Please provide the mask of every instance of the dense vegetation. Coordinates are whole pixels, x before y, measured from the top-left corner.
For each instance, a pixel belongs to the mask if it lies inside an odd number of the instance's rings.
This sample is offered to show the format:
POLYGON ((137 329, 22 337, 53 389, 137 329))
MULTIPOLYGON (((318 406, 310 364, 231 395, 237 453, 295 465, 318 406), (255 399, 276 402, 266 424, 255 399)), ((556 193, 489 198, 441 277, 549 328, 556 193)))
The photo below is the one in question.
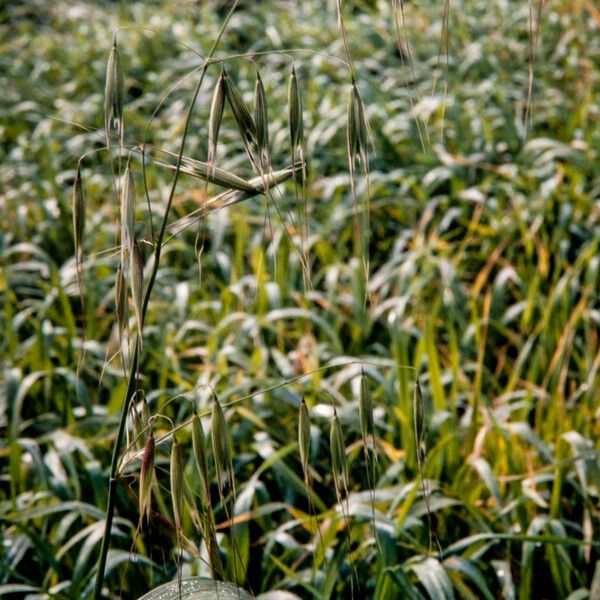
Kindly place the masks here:
MULTIPOLYGON (((360 159, 351 178, 347 152, 347 106, 353 84, 334 0, 243 2, 226 26, 191 113, 183 155, 206 162, 212 98, 223 64, 251 110, 257 68, 265 88, 273 170, 291 165, 288 84, 294 67, 302 97, 307 181, 303 191, 299 176, 222 208, 231 195, 220 196, 204 219, 180 221, 225 190, 188 174, 195 163, 184 161, 172 201, 164 245, 145 318, 134 397, 114 487, 116 509, 105 570, 107 598, 133 598, 180 575, 216 575, 266 598, 592 598, 600 595, 600 259, 600 13, 592 1, 554 0, 544 4, 499 0, 465 0, 459 3, 421 2, 365 1, 344 2, 343 21, 370 132, 356 150, 369 150, 368 176, 360 159), (140 459, 151 428, 156 444, 150 518, 140 519, 140 459), (209 489, 204 489, 192 443, 193 414, 200 415, 207 438, 209 489), (214 440, 216 397, 231 437, 231 463, 222 460, 214 440), (301 458, 297 424, 303 397, 310 421, 308 466, 301 458), (173 481, 173 427, 182 459, 183 479, 173 481), (184 493, 180 515, 175 514, 170 492, 182 482, 184 493), (212 535, 219 545, 216 559, 207 541, 212 535), (364 411, 371 402, 373 430, 364 411)), ((110 466, 139 326, 134 298, 120 339, 114 304, 122 234, 118 193, 129 154, 137 201, 132 235, 137 238, 148 284, 156 241, 174 177, 185 122, 201 68, 227 16, 226 2, 75 2, 33 0, 0 7, 0 347, 2 387, 0 394, 0 595, 12 598, 90 598, 105 525, 110 466), (114 133, 111 154, 105 150, 105 77, 114 36, 124 73, 124 141, 121 161, 114 133), (86 208, 79 293, 73 235, 72 199, 79 165, 86 208)), ((229 104, 225 103, 215 165, 262 188, 261 163, 253 169, 229 104)))

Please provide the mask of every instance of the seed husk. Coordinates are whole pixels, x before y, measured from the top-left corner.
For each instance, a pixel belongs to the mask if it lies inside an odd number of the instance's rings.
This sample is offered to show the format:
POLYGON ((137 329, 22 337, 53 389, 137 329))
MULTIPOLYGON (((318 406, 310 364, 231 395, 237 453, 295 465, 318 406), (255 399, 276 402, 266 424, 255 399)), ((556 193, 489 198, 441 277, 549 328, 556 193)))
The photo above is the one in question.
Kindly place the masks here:
POLYGON ((374 423, 372 399, 368 391, 364 375, 361 375, 359 395, 359 412, 361 431, 363 442, 366 446, 368 438, 374 434, 374 423))
POLYGON ((355 164, 359 156, 364 168, 368 171, 368 127, 364 112, 364 105, 357 86, 353 80, 347 110, 347 150, 351 173, 353 173, 355 164))
POLYGON ((120 339, 127 319, 126 311, 127 313, 127 280, 124 271, 123 264, 121 261, 118 268, 115 291, 115 299, 117 323, 119 337, 120 339))
POLYGON ((268 111, 264 86, 259 73, 257 70, 256 78, 254 100, 254 116, 257 134, 257 144, 262 170, 268 172, 270 168, 270 153, 269 144, 268 121, 268 111))
POLYGON ((420 447, 422 441, 424 436, 424 404, 421 390, 418 379, 415 384, 414 401, 414 422, 416 443, 420 447))
POLYGON ((219 494, 222 496, 224 484, 224 475, 229 469, 231 462, 230 444, 229 433, 224 413, 218 399, 214 396, 211 418, 211 436, 213 453, 215 464, 219 494))
POLYGON ((308 467, 310 451, 310 418, 307 406, 304 397, 301 402, 299 411, 298 438, 301 462, 305 481, 308 477, 308 467))
MULTIPOLYGON (((213 165, 187 157, 183 157, 180 169, 181 172, 211 183, 224 187, 242 191, 257 192, 257 188, 245 180, 228 171, 219 168, 213 165)), ((158 160, 154 160, 154 164, 174 170, 177 170, 177 165, 158 160)), ((175 154, 163 150, 162 153, 172 157, 176 158, 175 154)))
POLYGON ((136 202, 135 185, 129 158, 123 178, 123 187, 121 207, 121 253, 123 261, 126 253, 130 256, 133 254, 133 247, 135 236, 134 230, 135 228, 135 212, 136 202))
POLYGON ((151 420, 150 408, 146 399, 145 394, 141 394, 142 399, 141 402, 142 406, 140 418, 140 424, 142 431, 141 439, 143 444, 147 441, 148 433, 147 433, 151 420))
POLYGON ((79 263, 81 259, 83 250, 83 242, 85 231, 85 204, 80 167, 78 167, 74 185, 73 196, 73 223, 74 241, 75 253, 79 263))
POLYGON ((193 492, 186 480, 184 483, 183 487, 184 499, 184 507, 192 522, 197 531, 202 535, 204 535, 204 526, 202 520, 202 513, 197 510, 195 498, 193 492))
POLYGON ((210 112, 208 130, 209 128, 209 146, 207 162, 208 168, 208 173, 212 174, 216 157, 218 138, 223 114, 225 99, 225 75, 222 73, 219 78, 213 95, 210 112))
POLYGON ((330 446, 332 470, 336 489, 339 489, 339 483, 341 480, 343 489, 347 489, 347 460, 343 436, 339 419, 334 407, 334 412, 330 432, 330 446))
POLYGON ((231 109, 235 120, 247 150, 249 150, 252 144, 257 138, 256 126, 252 117, 237 87, 231 80, 224 70, 223 72, 225 96, 231 109))
POLYGON ((294 166, 278 171, 272 171, 269 175, 259 176, 245 182, 253 191, 228 190, 211 199, 207 204, 189 214, 181 219, 175 221, 169 225, 169 230, 181 231, 210 212, 211 208, 218 206, 223 207, 233 205, 261 193, 266 193, 269 188, 280 184, 288 180, 293 177, 299 176, 304 165, 302 162, 296 162, 294 166))
POLYGON ((289 83, 288 96, 288 103, 289 119, 291 142, 293 152, 295 153, 295 149, 302 145, 304 134, 302 100, 294 65, 293 65, 289 83))
POLYGON ((174 522, 179 533, 181 530, 184 492, 183 489, 183 467, 180 448, 174 433, 170 459, 170 479, 172 502, 174 522))
POLYGON ((221 579, 223 576, 223 568, 214 525, 207 529, 205 540, 208 552, 208 559, 213 579, 221 579))
POLYGON ((119 138, 122 139, 123 133, 123 119, 124 89, 123 76, 117 44, 116 36, 113 41, 113 45, 108 59, 106 77, 104 104, 105 132, 108 146, 111 146, 111 127, 115 124, 119 138))
POLYGON ((138 329, 138 338, 141 345, 142 340, 142 318, 143 296, 144 287, 143 284, 144 279, 143 268, 143 260, 136 240, 134 240, 133 249, 131 271, 131 285, 132 297, 138 329))
POLYGON ((210 498, 209 487, 210 483, 208 477, 208 466, 205 437, 201 421, 198 415, 195 412, 192 419, 192 434, 193 448, 197 467, 201 481, 201 492, 204 505, 209 504, 210 498))
POLYGON ((140 473, 139 510, 141 519, 145 516, 149 521, 151 506, 151 493, 154 474, 155 448, 155 440, 152 432, 150 432, 144 448, 140 473))

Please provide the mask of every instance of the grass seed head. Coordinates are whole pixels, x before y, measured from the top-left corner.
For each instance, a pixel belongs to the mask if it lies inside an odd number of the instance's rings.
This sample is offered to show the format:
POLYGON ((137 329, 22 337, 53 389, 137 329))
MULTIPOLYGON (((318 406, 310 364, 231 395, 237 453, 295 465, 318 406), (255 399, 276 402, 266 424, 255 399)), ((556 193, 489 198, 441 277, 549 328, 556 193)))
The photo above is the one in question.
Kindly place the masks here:
POLYGON ((222 495, 224 474, 229 467, 231 460, 229 433, 224 413, 216 396, 213 401, 213 405, 211 417, 211 432, 212 446, 219 490, 222 495))
POLYGON ((335 408, 330 431, 330 445, 332 472, 337 486, 341 479, 343 488, 347 488, 347 460, 343 436, 339 419, 335 408))
POLYGON ((183 484, 184 484, 183 475, 183 467, 180 448, 174 433, 170 459, 170 479, 173 513, 174 521, 178 532, 182 531, 181 530, 184 493, 183 484))
MULTIPOLYGON (((219 168, 212 164, 206 163, 185 157, 182 162, 181 171, 192 176, 218 185, 224 187, 242 191, 257 192, 257 187, 251 184, 245 180, 230 172, 219 168)), ((175 170, 177 165, 159 162, 163 166, 175 170)))
POLYGON ((256 126, 252 117, 236 85, 230 79, 223 70, 224 87, 226 99, 232 111, 235 120, 245 145, 249 149, 251 145, 257 138, 256 126))
POLYGON ((208 552, 208 559, 213 579, 217 579, 221 580, 223 577, 223 567, 218 543, 214 523, 209 513, 204 514, 205 525, 204 526, 204 536, 206 545, 208 552))
POLYGON ((123 132, 123 116, 124 94, 123 72, 121 66, 117 43, 115 37, 108 61, 106 77, 104 104, 105 132, 107 140, 107 145, 110 146, 110 136, 112 124, 115 124, 119 137, 122 138, 123 132))
POLYGON ((357 92, 356 87, 353 83, 348 101, 347 110, 347 148, 349 159, 354 165, 359 149, 358 118, 356 106, 357 92))
POLYGON ((192 437, 196 466, 198 470, 201 481, 201 490, 204 502, 207 503, 209 500, 209 490, 208 467, 206 448, 206 442, 201 420, 195 412, 192 419, 192 437))
POLYGON ((75 254, 79 262, 80 261, 83 253, 83 242, 85 231, 85 200, 83 190, 80 168, 78 166, 77 174, 75 180, 73 194, 73 226, 74 238, 75 254))
POLYGON ((260 75, 257 70, 256 78, 254 100, 254 115, 257 134, 257 142, 258 150, 263 171, 268 171, 270 166, 269 134, 268 131, 268 111, 265 90, 260 75))
POLYGON ((308 466, 310 450, 310 419, 308 409, 305 401, 303 397, 299 411, 298 437, 300 456, 304 477, 307 478, 308 472, 308 466))
POLYGON ((213 96, 210 111, 208 128, 209 132, 209 146, 207 163, 211 171, 216 159, 217 146, 219 133, 223 114, 225 99, 225 76, 222 72, 217 82, 213 96))
POLYGON ((119 335, 122 334, 127 318, 127 279, 124 271, 124 267, 121 261, 118 268, 115 290, 115 298, 116 310, 117 324, 119 335))
POLYGON ((138 335, 141 344, 142 336, 142 315, 143 299, 144 285, 143 260, 136 240, 134 238, 131 271, 131 285, 132 297, 138 328, 138 335))
POLYGON ((143 519, 144 514, 149 521, 151 506, 151 494, 154 472, 155 450, 155 439, 151 431, 144 447, 140 475, 139 508, 140 515, 143 519))
POLYGON ((420 446, 424 435, 424 404, 421 390, 418 379, 415 384, 414 401, 414 418, 415 436, 417 445, 420 446))
POLYGON ((289 82, 288 97, 288 106, 291 143, 293 151, 297 148, 302 145, 304 134, 303 117, 302 100, 297 78, 296 76, 295 67, 293 67, 289 82))
POLYGON ((136 203, 135 184, 130 164, 130 160, 128 160, 125 172, 123 178, 123 188, 121 206, 121 250, 122 256, 127 253, 131 256, 133 252, 133 247, 135 236, 134 230, 135 228, 135 211, 136 203))
POLYGON ((357 159, 359 156, 366 170, 368 167, 368 140, 369 134, 368 125, 365 116, 363 102, 355 82, 353 81, 347 109, 347 153, 351 171, 353 171, 357 159))
POLYGON ((368 437, 374 433, 374 424, 372 398, 368 392, 365 378, 361 375, 359 395, 359 412, 361 432, 365 445, 368 437))
POLYGON ((144 393, 142 394, 142 398, 141 405, 142 403, 141 416, 140 423, 142 431, 142 439, 145 444, 148 436, 147 432, 150 426, 151 420, 151 415, 149 405, 144 393))

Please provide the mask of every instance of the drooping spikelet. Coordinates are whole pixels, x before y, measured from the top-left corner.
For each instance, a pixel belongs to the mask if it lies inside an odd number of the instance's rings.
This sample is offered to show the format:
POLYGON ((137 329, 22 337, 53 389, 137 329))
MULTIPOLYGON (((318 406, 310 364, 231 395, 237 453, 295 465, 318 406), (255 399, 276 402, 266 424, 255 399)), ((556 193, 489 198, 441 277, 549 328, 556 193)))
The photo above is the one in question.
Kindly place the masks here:
POLYGON ((298 439, 301 463, 305 481, 308 480, 308 468, 310 449, 310 419, 308 409, 304 397, 301 402, 299 411, 298 434, 298 439))
POLYGON ((108 61, 107 66, 104 102, 104 121, 107 146, 111 146, 111 129, 114 124, 120 141, 123 137, 123 121, 124 89, 123 76, 117 44, 116 37, 115 37, 108 61))
POLYGON ((172 501, 173 515, 176 528, 179 534, 181 530, 183 510, 183 505, 184 491, 183 486, 184 482, 183 477, 183 467, 180 448, 174 433, 170 459, 170 481, 172 501))
POLYGON ((151 506, 151 494, 154 475, 155 447, 155 439, 151 431, 144 447, 141 465, 139 487, 140 485, 139 496, 139 506, 140 518, 146 517, 149 521, 151 506))

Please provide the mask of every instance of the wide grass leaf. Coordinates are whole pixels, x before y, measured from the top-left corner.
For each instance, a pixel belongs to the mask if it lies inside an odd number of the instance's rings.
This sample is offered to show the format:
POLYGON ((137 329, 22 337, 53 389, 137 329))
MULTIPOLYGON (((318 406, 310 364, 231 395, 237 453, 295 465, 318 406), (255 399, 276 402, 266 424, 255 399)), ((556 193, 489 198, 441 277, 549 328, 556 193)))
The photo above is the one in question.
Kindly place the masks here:
POLYGON ((414 572, 419 582, 427 592, 431 600, 455 600, 452 582, 442 565, 439 561, 433 558, 427 558, 417 563, 408 565, 407 569, 414 572))

